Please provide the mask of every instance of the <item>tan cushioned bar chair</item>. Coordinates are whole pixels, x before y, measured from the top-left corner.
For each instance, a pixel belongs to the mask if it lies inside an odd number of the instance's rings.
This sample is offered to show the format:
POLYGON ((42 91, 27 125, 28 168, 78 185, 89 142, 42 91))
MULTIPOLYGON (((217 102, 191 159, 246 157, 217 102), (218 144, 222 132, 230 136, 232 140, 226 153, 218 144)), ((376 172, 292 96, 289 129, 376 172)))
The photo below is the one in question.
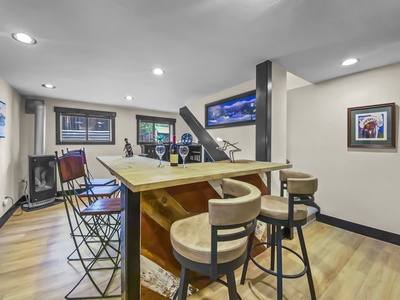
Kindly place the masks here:
POLYGON ((247 258, 247 252, 250 248, 256 224, 256 217, 260 214, 261 202, 261 193, 254 185, 231 179, 223 179, 222 185, 224 194, 235 197, 224 199, 209 199, 209 212, 196 215, 174 222, 171 227, 170 236, 174 254, 182 266, 180 284, 178 292, 175 296, 180 300, 186 299, 189 281, 188 269, 208 276, 213 280, 218 280, 219 275, 226 274, 230 300, 238 299, 236 288, 234 270, 241 266, 247 258))
MULTIPOLYGON (((284 191, 287 190, 287 179, 290 178, 312 178, 313 176, 309 174, 306 173, 289 170, 281 170, 279 174, 281 184, 280 185, 280 196, 284 198, 284 191)), ((291 239, 293 239, 293 229, 287 228, 285 228, 283 232, 284 238, 291 239)), ((314 202, 313 202, 308 204, 308 205, 313 207, 317 210, 316 214, 318 215, 320 211, 320 207, 314 202)))
MULTIPOLYGON (((311 270, 305 245, 302 227, 307 221, 307 208, 305 204, 309 205, 310 203, 314 202, 314 194, 318 188, 318 179, 305 174, 309 177, 286 177, 287 184, 288 198, 284 197, 266 195, 261 197, 261 212, 257 219, 271 225, 272 229, 272 234, 271 243, 258 243, 254 247, 261 245, 271 245, 271 264, 270 269, 266 269, 260 264, 249 254, 249 258, 261 269, 266 272, 277 277, 277 300, 283 299, 283 278, 297 278, 307 273, 311 299, 316 299, 311 270), (292 275, 283 274, 282 269, 282 248, 294 253, 304 264, 304 268, 302 272, 292 275), (291 249, 282 245, 282 227, 297 229, 300 244, 302 252, 302 256, 291 249), (277 269, 275 273, 275 246, 277 251, 276 259, 277 263, 277 269)), ((247 258, 242 273, 241 284, 244 284, 248 263, 247 258)), ((305 173, 293 172, 285 172, 284 176, 298 175, 305 173)))
POLYGON ((311 175, 306 173, 288 170, 280 170, 279 174, 281 185, 280 196, 283 197, 284 197, 284 190, 288 189, 287 188, 287 179, 290 178, 309 178, 314 177, 311 175))

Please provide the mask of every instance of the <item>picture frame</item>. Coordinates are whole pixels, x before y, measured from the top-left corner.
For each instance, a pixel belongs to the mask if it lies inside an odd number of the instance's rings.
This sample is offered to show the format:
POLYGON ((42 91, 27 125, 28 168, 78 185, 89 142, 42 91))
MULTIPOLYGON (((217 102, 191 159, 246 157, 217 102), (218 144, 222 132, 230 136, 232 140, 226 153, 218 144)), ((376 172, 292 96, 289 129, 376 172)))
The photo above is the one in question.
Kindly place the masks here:
POLYGON ((6 107, 6 103, 2 101, 0 101, 0 138, 5 138, 5 126, 6 118, 5 113, 6 107))
POLYGON ((374 105, 364 106, 348 108, 348 148, 396 148, 396 107, 394 102, 374 105))
POLYGON ((248 125, 255 124, 256 116, 256 90, 247 92, 213 102, 205 105, 205 128, 208 129, 248 125))

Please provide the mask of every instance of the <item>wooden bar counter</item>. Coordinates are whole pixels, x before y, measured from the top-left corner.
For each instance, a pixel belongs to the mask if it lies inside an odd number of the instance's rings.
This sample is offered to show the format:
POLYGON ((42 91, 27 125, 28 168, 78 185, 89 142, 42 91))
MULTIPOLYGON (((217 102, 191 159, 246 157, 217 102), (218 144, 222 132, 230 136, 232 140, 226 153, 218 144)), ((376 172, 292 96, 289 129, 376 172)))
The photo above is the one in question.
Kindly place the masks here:
MULTIPOLYGON (((169 240, 169 228, 174 221, 188 216, 194 213, 200 213, 208 210, 207 199, 221 197, 210 183, 223 178, 236 178, 253 184, 260 188, 263 195, 269 192, 259 174, 293 167, 288 164, 268 162, 259 162, 251 161, 231 163, 227 162, 200 163, 187 165, 187 168, 175 167, 170 167, 168 162, 163 162, 165 168, 158 168, 158 160, 137 156, 130 157, 112 156, 101 156, 96 158, 121 182, 122 216, 122 230, 121 237, 122 241, 121 288, 123 300, 141 299, 141 270, 140 266, 141 254, 174 275, 179 276, 180 267, 174 258, 169 240)), ((145 288, 142 292, 142 299, 169 299, 164 296, 154 296, 153 292, 145 288), (146 298, 145 294, 152 294, 146 298)), ((171 296, 167 293, 159 293, 164 295, 171 296)))

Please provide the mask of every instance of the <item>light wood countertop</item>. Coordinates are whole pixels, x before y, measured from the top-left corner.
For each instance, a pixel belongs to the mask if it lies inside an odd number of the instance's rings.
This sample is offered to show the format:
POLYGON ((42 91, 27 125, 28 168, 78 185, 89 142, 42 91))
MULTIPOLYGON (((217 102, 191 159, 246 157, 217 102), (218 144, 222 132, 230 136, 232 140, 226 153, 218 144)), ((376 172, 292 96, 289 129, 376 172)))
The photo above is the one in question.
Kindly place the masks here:
POLYGON ((159 161, 154 159, 138 156, 129 157, 117 156, 100 156, 96 158, 101 163, 116 177, 133 192, 138 192, 180 185, 230 177, 240 176, 283 169, 292 168, 291 164, 268 162, 256 162, 258 161, 232 163, 228 162, 215 162, 187 164, 187 168, 175 167, 171 167, 168 162, 163 162, 165 168, 158 168, 159 161))

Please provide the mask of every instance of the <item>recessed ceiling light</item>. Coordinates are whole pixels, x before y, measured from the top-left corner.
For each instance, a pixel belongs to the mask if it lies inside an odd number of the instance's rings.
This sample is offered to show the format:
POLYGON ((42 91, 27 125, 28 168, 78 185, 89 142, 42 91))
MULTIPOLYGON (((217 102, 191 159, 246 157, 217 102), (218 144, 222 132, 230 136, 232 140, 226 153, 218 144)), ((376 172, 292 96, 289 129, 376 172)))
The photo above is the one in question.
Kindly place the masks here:
POLYGON ((42 84, 42 87, 49 89, 55 89, 56 87, 54 85, 48 84, 42 84))
POLYGON ((135 99, 131 96, 126 96, 125 99, 130 101, 131 100, 135 99))
POLYGON ((358 62, 360 60, 355 58, 351 58, 349 59, 348 59, 342 62, 341 65, 343 66, 347 66, 352 65, 358 62))
POLYGON ((37 41, 35 39, 28 35, 24 33, 12 33, 12 35, 11 36, 16 40, 22 43, 32 45, 37 43, 37 41))
POLYGON ((156 68, 152 70, 152 73, 156 75, 163 75, 165 73, 162 69, 158 68, 156 68))

